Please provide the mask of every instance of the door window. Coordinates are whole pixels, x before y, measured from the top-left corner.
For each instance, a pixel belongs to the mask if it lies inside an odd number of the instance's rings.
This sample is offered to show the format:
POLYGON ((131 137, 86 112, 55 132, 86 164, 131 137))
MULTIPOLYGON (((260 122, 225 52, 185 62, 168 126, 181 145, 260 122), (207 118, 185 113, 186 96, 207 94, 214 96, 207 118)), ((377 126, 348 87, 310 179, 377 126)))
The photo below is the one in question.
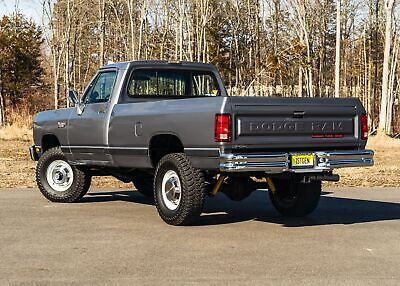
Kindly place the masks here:
POLYGON ((94 83, 89 89, 87 93, 84 98, 84 103, 86 104, 97 103, 108 102, 109 100, 110 99, 117 73, 114 71, 110 72, 103 72, 98 75, 94 82, 94 83))

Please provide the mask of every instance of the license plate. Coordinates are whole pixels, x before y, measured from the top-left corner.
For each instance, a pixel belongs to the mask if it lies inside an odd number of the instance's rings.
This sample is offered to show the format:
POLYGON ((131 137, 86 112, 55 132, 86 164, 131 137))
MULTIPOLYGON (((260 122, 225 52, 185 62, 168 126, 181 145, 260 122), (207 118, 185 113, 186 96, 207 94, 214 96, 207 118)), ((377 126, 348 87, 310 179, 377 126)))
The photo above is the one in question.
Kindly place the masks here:
POLYGON ((294 154, 292 155, 291 156, 291 166, 294 168, 310 167, 314 167, 314 154, 294 154))

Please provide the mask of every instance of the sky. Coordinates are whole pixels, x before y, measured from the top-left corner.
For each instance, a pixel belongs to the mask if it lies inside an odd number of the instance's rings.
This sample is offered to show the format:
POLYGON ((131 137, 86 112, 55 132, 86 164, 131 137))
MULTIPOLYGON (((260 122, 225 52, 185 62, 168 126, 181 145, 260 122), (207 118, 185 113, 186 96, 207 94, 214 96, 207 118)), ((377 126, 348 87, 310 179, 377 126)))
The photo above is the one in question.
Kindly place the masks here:
POLYGON ((0 18, 4 15, 6 15, 10 14, 15 11, 16 6, 18 7, 19 11, 25 15, 29 18, 33 19, 37 24, 41 24, 42 22, 42 8, 40 0, 0 0, 0 18))

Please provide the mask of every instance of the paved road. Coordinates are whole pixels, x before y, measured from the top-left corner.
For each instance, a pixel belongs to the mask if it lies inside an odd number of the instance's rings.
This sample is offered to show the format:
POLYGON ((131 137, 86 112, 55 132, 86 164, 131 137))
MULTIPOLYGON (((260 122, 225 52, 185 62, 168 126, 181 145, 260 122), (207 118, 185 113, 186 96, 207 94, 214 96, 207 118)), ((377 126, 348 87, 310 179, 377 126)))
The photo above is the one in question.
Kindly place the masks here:
POLYGON ((221 194, 215 199, 207 201, 205 212, 198 225, 189 227, 174 227, 166 225, 159 219, 154 206, 137 192, 127 190, 109 191, 91 191, 81 204, 56 204, 46 201, 37 190, 16 189, 0 190, 0 284, 48 284, 56 282, 60 284, 88 284, 163 285, 302 285, 400 285, 400 189, 389 188, 384 189, 349 189, 325 193, 318 209, 311 217, 300 219, 283 219, 273 209, 265 192, 259 191, 240 203, 230 202, 221 194))

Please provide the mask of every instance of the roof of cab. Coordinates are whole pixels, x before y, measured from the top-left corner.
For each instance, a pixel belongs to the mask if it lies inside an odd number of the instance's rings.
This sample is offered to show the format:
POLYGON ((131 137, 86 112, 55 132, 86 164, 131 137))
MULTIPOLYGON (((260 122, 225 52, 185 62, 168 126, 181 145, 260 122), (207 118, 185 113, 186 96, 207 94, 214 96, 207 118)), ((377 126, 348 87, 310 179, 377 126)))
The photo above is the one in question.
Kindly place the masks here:
POLYGON ((146 60, 142 61, 132 61, 122 62, 110 63, 100 68, 101 69, 107 69, 112 68, 125 69, 129 67, 129 65, 146 66, 169 66, 167 65, 174 66, 180 66, 198 68, 202 68, 200 67, 207 68, 215 68, 215 66, 211 64, 203 63, 199 62, 179 61, 171 61, 151 60, 146 60))

